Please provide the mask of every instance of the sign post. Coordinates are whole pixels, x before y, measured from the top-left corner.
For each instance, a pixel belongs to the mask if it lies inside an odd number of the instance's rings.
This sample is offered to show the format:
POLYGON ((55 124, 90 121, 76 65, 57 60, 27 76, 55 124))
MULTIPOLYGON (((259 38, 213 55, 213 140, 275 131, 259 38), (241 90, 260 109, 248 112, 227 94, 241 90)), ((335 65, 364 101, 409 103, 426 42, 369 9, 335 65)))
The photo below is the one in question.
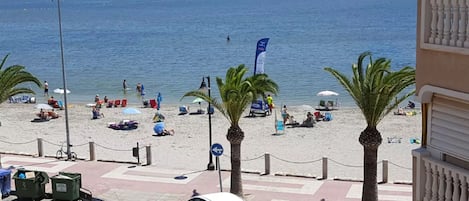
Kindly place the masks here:
POLYGON ((220 192, 223 192, 222 182, 221 175, 221 171, 219 159, 218 157, 222 155, 223 155, 223 149, 222 145, 218 143, 213 143, 211 147, 211 152, 216 158, 217 165, 218 169, 219 176, 220 192))

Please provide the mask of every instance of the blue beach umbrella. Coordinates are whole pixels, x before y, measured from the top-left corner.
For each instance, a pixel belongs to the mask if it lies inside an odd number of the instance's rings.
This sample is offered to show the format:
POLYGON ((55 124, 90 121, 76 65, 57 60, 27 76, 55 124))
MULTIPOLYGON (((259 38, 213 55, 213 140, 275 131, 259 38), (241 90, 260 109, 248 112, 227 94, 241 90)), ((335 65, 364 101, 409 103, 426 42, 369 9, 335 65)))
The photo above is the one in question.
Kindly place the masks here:
POLYGON ((140 114, 141 112, 135 108, 130 108, 132 107, 128 108, 127 108, 122 111, 122 113, 127 115, 130 114, 140 114))

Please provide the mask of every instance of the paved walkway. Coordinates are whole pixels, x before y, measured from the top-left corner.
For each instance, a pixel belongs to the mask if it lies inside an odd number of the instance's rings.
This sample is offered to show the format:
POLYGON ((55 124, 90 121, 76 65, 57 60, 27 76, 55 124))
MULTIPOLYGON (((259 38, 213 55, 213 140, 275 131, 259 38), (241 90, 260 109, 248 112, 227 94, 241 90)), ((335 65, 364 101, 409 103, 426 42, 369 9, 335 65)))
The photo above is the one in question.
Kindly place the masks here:
MULTIPOLYGON (((88 161, 63 161, 52 158, 35 158, 27 156, 8 155, 2 154, 3 167, 13 166, 17 169, 22 168, 47 172, 51 177, 61 171, 78 173, 82 173, 82 187, 90 190, 94 198, 109 201, 132 201, 136 200, 149 201, 186 201, 191 196, 193 188, 202 194, 220 191, 220 185, 218 171, 163 169, 155 166, 136 166, 129 164, 88 161)), ((327 180, 319 180, 308 178, 275 176, 269 175, 243 174, 243 187, 246 200, 251 201, 319 201, 323 199, 327 201, 360 201, 362 183, 327 180)), ((378 187, 380 201, 412 201, 412 189, 411 185, 381 184, 378 187)), ((223 191, 229 191, 230 181, 229 172, 221 171, 221 178, 223 191)), ((51 182, 46 185, 46 193, 52 193, 51 182)), ((11 201, 16 200, 16 196, 12 195, 2 200, 11 201)), ((12 179, 11 186, 12 190, 16 189, 12 179)))

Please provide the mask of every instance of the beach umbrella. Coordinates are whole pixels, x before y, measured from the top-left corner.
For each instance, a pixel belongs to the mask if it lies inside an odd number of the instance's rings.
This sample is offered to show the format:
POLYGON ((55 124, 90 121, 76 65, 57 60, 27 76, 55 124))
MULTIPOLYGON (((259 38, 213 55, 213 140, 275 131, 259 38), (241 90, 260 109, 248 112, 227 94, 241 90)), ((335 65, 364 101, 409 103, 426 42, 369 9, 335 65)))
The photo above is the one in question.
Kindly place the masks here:
POLYGON ((43 109, 48 110, 53 109, 53 107, 47 104, 36 104, 34 107, 37 109, 43 109))
POLYGON ((201 102, 205 101, 204 100, 200 98, 197 98, 193 100, 192 103, 198 103, 201 110, 201 102))
POLYGON ((135 114, 139 114, 141 113, 138 109, 129 107, 129 108, 124 109, 122 112, 124 114, 128 115, 135 114))
POLYGON ((336 92, 332 91, 325 90, 327 91, 322 91, 318 93, 317 92, 317 96, 336 96, 340 95, 336 92))
MULTIPOLYGON (((56 90, 55 88, 53 92, 59 94, 64 94, 65 92, 63 88, 57 88, 56 90)), ((67 94, 71 93, 71 91, 67 89, 66 92, 67 94)))
POLYGON ((204 100, 200 98, 197 98, 193 100, 192 103, 200 103, 204 101, 204 100))

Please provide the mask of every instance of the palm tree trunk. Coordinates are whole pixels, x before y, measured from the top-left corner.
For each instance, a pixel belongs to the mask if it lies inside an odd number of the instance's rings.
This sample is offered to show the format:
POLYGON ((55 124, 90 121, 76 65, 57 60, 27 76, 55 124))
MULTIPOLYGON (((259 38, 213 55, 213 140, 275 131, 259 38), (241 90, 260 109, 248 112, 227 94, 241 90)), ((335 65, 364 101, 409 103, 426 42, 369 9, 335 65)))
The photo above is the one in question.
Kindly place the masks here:
POLYGON ((361 134, 359 138, 360 142, 364 148, 364 180, 362 192, 362 201, 378 201, 377 176, 377 158, 378 148, 382 141, 382 137, 376 127, 367 127, 361 134))
POLYGON ((237 195, 241 197, 243 197, 242 181, 241 176, 241 163, 240 156, 241 144, 231 144, 231 185, 230 192, 237 195))
POLYGON ((227 139, 230 143, 231 149, 231 183, 230 192, 237 195, 241 197, 243 197, 243 192, 241 174, 241 143, 244 138, 244 133, 238 125, 232 125, 228 130, 227 139))

